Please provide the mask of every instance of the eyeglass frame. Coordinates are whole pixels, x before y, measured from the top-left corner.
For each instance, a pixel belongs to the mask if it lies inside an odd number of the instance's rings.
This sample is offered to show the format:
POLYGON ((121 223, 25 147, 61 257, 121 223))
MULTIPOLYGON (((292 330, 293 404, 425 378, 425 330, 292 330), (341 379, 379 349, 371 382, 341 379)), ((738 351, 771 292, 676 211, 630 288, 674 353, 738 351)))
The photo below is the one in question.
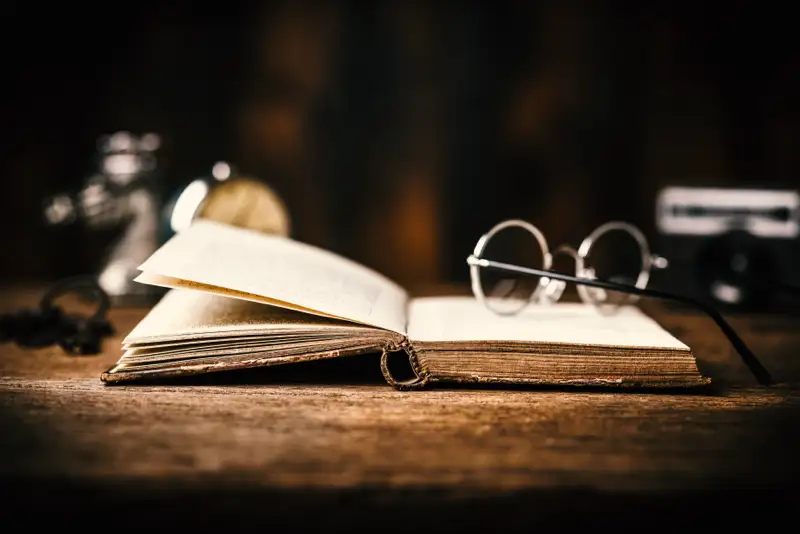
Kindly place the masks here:
MULTIPOLYGON (((588 258, 594 245, 603 236, 612 231, 622 231, 631 236, 639 247, 641 266, 634 286, 644 290, 647 286, 652 270, 665 268, 668 264, 666 258, 651 253, 647 239, 638 227, 623 221, 611 221, 598 226, 583 240, 577 249, 565 244, 560 245, 551 254, 545 235, 534 225, 521 219, 510 219, 497 224, 479 239, 473 252, 474 256, 481 257, 490 239, 505 229, 515 227, 524 229, 534 236, 542 253, 542 269, 551 270, 555 255, 563 252, 574 258, 576 265, 576 277, 596 279, 595 270, 587 265, 588 258)), ((470 275, 473 294, 485 305, 500 315, 512 315, 518 313, 531 302, 542 304, 552 303, 559 300, 566 286, 565 282, 542 278, 528 299, 521 302, 521 306, 517 309, 502 311, 491 307, 482 287, 476 266, 470 266, 470 275)), ((584 303, 600 306, 606 304, 595 297, 597 293, 592 291, 586 285, 577 285, 578 295, 584 303)), ((634 304, 638 299, 638 295, 628 294, 626 304, 634 304)))
POLYGON ((473 294, 489 310, 499 315, 516 315, 532 302, 542 302, 541 295, 552 281, 576 283, 578 288, 589 287, 612 291, 622 292, 634 297, 630 302, 641 297, 647 297, 678 302, 690 305, 706 313, 717 325, 729 341, 758 382, 762 385, 768 385, 772 383, 771 375, 724 318, 716 309, 701 301, 682 295, 674 294, 646 287, 652 266, 667 266, 660 256, 651 255, 644 235, 635 226, 619 221, 613 221, 597 228, 585 239, 577 251, 563 245, 557 248, 556 252, 575 252, 577 273, 585 272, 585 261, 593 245, 602 234, 613 229, 621 229, 638 231, 646 246, 640 247, 643 259, 643 266, 635 285, 624 284, 593 278, 567 275, 553 271, 552 266, 554 254, 550 252, 545 236, 536 226, 521 219, 511 219, 497 224, 479 239, 473 252, 467 257, 473 294), (520 227, 527 230, 535 236, 543 254, 543 269, 530 268, 486 259, 481 257, 490 239, 500 231, 512 227, 520 227), (530 276, 538 276, 539 281, 531 297, 523 301, 523 306, 510 312, 501 312, 491 307, 480 282, 480 268, 490 269, 530 276), (647 265, 646 276, 642 274, 645 270, 647 265), (643 279, 644 287, 640 286, 643 279), (649 260, 645 260, 645 253, 649 260))

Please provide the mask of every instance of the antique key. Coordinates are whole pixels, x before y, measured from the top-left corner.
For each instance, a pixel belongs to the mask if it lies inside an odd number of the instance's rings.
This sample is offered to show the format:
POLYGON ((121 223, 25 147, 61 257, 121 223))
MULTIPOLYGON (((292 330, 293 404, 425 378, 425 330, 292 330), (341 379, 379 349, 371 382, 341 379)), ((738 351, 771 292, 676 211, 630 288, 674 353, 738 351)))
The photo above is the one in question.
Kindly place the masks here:
POLYGON ((12 341, 24 348, 38 348, 58 344, 66 353, 74 355, 85 355, 100 353, 103 339, 113 334, 114 330, 106 317, 110 302, 108 296, 94 278, 81 276, 62 280, 52 287, 42 298, 38 307, 31 309, 21 309, 0 315, 0 342, 12 341), (74 292, 97 300, 97 308, 94 314, 87 318, 79 315, 65 313, 54 301, 70 292, 74 292))

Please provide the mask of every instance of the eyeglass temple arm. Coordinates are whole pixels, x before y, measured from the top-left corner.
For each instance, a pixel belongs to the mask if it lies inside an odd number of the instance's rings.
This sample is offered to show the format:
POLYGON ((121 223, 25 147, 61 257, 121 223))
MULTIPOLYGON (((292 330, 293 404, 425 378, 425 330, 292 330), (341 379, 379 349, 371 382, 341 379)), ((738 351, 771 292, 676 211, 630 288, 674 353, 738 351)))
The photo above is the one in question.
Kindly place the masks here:
POLYGON ((772 383, 771 375, 718 311, 703 302, 681 295, 668 293, 653 289, 643 289, 633 286, 592 279, 581 278, 556 272, 524 267, 480 258, 470 255, 467 260, 470 265, 497 270, 509 271, 521 274, 543 277, 610 290, 619 291, 642 296, 666 300, 676 301, 695 306, 711 317, 736 350, 745 364, 761 385, 768 385, 772 383))

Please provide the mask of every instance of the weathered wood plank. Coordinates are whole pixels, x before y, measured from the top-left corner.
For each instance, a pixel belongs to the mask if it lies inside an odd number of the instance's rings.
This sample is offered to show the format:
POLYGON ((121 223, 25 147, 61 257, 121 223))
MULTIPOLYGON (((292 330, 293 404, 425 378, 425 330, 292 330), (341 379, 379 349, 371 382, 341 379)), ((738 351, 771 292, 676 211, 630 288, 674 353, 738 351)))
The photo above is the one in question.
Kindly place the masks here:
POLYGON ((602 490, 661 490, 721 488, 736 480, 757 484, 786 484, 799 474, 788 462, 800 435, 800 394, 794 390, 776 389, 732 391, 718 395, 624 394, 598 392, 436 390, 419 392, 397 392, 383 386, 167 386, 105 387, 95 380, 41 381, 5 379, 0 380, 0 416, 5 429, 0 465, 2 475, 60 475, 72 477, 173 478, 203 475, 279 487, 435 486, 503 490, 548 486, 587 487, 602 490))
MULTIPOLYGON (((700 370, 719 384, 744 385, 756 385, 756 381, 747 369, 734 349, 711 319, 700 313, 672 308, 649 302, 643 308, 666 329, 689 346, 697 358, 700 370)), ((800 384, 800 317, 774 314, 739 314, 726 317, 732 327, 770 372, 776 382, 787 384, 800 384)))

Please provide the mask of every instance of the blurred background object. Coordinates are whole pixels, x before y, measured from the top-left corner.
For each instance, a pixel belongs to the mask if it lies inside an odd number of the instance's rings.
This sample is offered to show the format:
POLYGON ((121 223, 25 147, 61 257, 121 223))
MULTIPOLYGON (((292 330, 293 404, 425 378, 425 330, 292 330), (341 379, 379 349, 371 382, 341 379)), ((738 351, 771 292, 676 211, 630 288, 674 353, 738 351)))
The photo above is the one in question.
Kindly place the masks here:
MULTIPOLYGON (((156 155, 161 140, 157 134, 147 133, 138 137, 124 130, 102 137, 98 140, 97 170, 87 177, 84 186, 76 193, 59 193, 45 200, 43 211, 46 222, 53 226, 81 223, 88 229, 120 228, 121 235, 115 240, 108 251, 102 251, 102 264, 91 269, 91 273, 97 273, 100 287, 117 303, 157 295, 161 292, 133 281, 138 274, 138 267, 158 248, 158 219, 161 206, 161 195, 156 155)), ((63 257, 65 263, 70 263, 70 255, 63 257)))
POLYGON ((661 191, 657 199, 656 212, 661 251, 669 258, 670 265, 661 276, 661 288, 702 299, 710 304, 731 310, 800 309, 800 193, 792 190, 668 187, 661 191))
MULTIPOLYGON (((53 6, 46 18, 35 3, 6 3, 7 92, 1 104, 8 138, 1 153, 0 218, 7 248, 20 241, 27 245, 0 256, 0 275, 5 280, 52 279, 93 269, 120 230, 94 231, 90 236, 68 227, 56 233, 39 222, 42 196, 80 188, 98 134, 120 130, 160 133, 159 163, 164 191, 179 192, 197 176, 207 177, 213 161, 234 162, 241 176, 258 177, 286 206, 292 237, 331 249, 373 267, 411 288, 468 283, 465 259, 478 237, 500 220, 520 217, 539 226, 552 243, 577 243, 596 226, 610 220, 627 220, 642 229, 657 249, 656 198, 665 186, 797 189, 800 154, 795 145, 800 130, 798 54, 789 9, 768 3, 595 2, 586 0, 550 2, 424 2, 343 0, 323 2, 142 3, 120 15, 77 6, 53 6)), ((526 262, 536 250, 517 250, 515 261, 526 262)))
POLYGON ((208 219, 269 234, 290 236, 290 219, 283 200, 263 181, 255 178, 242 176, 229 163, 220 161, 214 164, 209 175, 195 179, 179 190, 165 206, 162 216, 161 242, 165 242, 171 236, 187 227, 198 218, 208 219))

